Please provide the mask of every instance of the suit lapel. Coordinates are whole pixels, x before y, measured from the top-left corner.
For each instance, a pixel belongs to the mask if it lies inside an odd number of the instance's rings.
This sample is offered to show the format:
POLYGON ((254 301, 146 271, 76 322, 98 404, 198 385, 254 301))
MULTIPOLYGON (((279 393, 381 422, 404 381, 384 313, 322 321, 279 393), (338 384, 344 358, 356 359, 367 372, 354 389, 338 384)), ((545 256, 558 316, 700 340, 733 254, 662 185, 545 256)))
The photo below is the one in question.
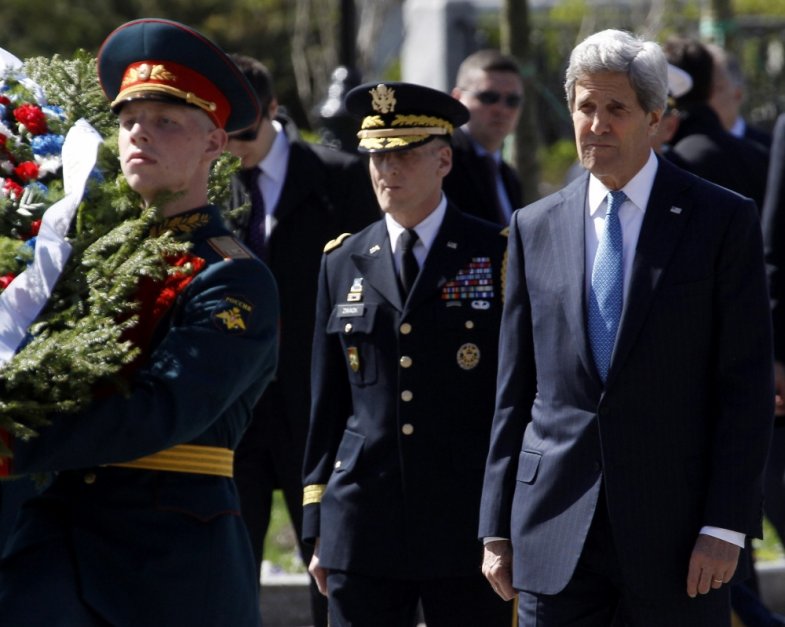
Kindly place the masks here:
POLYGON ((661 159, 641 229, 633 263, 629 292, 626 298, 617 341, 605 386, 611 383, 615 373, 619 371, 637 336, 649 310, 662 274, 670 260, 689 218, 692 202, 683 192, 689 185, 688 179, 680 175, 678 169, 661 159))
POLYGON ((565 196, 563 203, 554 207, 549 214, 549 223, 552 236, 551 241, 554 248, 554 257, 558 265, 555 275, 562 280, 561 292, 563 305, 572 336, 576 339, 579 358, 587 371, 597 373, 590 350, 586 331, 585 282, 585 209, 588 186, 588 173, 564 190, 565 196))
POLYGON ((290 144, 290 150, 286 176, 278 202, 274 209, 274 215, 277 222, 285 221, 293 209, 302 205, 304 201, 316 186, 320 184, 321 170, 317 165, 309 163, 310 159, 309 153, 295 141, 290 144))
POLYGON ((356 267, 368 283, 397 309, 401 311, 403 306, 392 256, 391 247, 385 221, 381 219, 370 228, 362 251, 351 255, 356 267))

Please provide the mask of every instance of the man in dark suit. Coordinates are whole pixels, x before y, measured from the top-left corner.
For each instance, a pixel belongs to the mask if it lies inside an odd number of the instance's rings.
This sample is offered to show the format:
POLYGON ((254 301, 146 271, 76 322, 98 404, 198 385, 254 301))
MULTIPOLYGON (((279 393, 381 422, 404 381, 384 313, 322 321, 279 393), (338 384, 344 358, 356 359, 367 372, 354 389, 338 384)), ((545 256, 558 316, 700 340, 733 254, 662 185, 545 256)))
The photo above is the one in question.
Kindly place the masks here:
POLYGON ((669 62, 689 73, 693 82, 692 89, 675 101, 680 114, 679 128, 671 141, 672 149, 669 154, 678 165, 699 176, 753 199, 758 208, 762 207, 765 192, 768 163, 768 155, 766 149, 758 144, 732 135, 724 128, 717 112, 711 105, 711 98, 722 70, 715 68, 714 60, 705 45, 694 38, 672 37, 665 42, 664 49, 669 62))
MULTIPOLYGON (((377 219, 380 214, 364 163, 358 157, 323 146, 310 144, 298 138, 293 123, 278 114, 279 107, 268 70, 260 61, 243 55, 231 55, 258 95, 262 115, 256 127, 243 134, 230 136, 229 149, 242 160, 243 171, 233 183, 233 203, 236 207, 251 200, 251 212, 233 224, 238 235, 267 263, 277 281, 281 304, 281 334, 278 373, 254 409, 254 419, 236 452, 235 476, 257 563, 261 567, 265 537, 269 528, 273 491, 281 489, 298 541, 302 530, 302 465, 310 405, 309 386, 311 351, 319 265, 324 244, 342 232, 357 230, 377 219)), ((326 608, 323 598, 312 584, 312 613, 317 627, 326 625, 326 608)), ((306 566, 310 560, 311 547, 299 546, 306 566)))
POLYGON ((326 248, 320 275, 313 360, 313 402, 304 469, 304 538, 318 545, 309 568, 329 598, 331 627, 411 627, 419 600, 429 627, 498 627, 509 625, 513 609, 493 594, 479 572, 481 548, 476 538, 480 491, 492 415, 503 283, 502 270, 506 239, 500 227, 459 212, 442 193, 441 182, 452 164, 449 136, 469 115, 459 101, 442 92, 406 83, 363 84, 347 94, 346 109, 363 118, 359 148, 370 153, 371 179, 385 218, 352 236, 338 238, 326 248))
POLYGON ((580 158, 588 172, 561 191, 516 212, 511 223, 505 305, 502 324, 497 402, 482 499, 480 533, 487 543, 483 569, 495 589, 506 599, 519 593, 521 625, 544 627, 571 625, 606 627, 617 614, 622 623, 636 627, 720 627, 730 625, 728 583, 733 578, 745 536, 761 534, 762 472, 770 436, 773 403, 771 339, 760 230, 754 202, 686 173, 653 153, 650 144, 666 102, 668 66, 659 45, 613 29, 593 35, 576 47, 570 59, 565 86, 580 158))
POLYGON ((489 49, 476 52, 466 58, 459 68, 452 95, 468 108, 471 118, 453 134, 453 166, 443 183, 445 194, 461 211, 507 226, 512 211, 522 205, 521 182, 515 170, 502 160, 502 149, 505 138, 515 131, 520 115, 524 92, 522 76, 517 62, 511 57, 503 55, 498 50, 489 49))
POLYGON ((714 65, 712 94, 709 103, 718 115, 724 128, 732 135, 739 138, 757 143, 767 151, 771 148, 772 136, 762 128, 749 124, 741 114, 741 110, 746 94, 745 78, 742 69, 736 56, 717 44, 709 43, 705 45, 712 57, 714 65))
POLYGON ((251 408, 274 375, 277 349, 278 303, 272 274, 225 228, 219 208, 207 203, 210 166, 225 150, 228 133, 252 126, 260 113, 251 88, 229 58, 202 35, 179 23, 145 18, 124 24, 109 35, 98 54, 99 81, 119 119, 119 159, 125 180, 146 206, 157 205, 165 218, 160 228, 191 244, 187 254, 178 260, 194 268, 191 276, 172 281, 141 280, 139 287, 139 320, 127 338, 141 350, 140 360, 127 372, 129 392, 103 390, 84 412, 57 416, 31 440, 14 442, 13 472, 54 475, 46 490, 23 505, 0 565, 0 621, 3 625, 105 627, 109 625, 239 625, 259 626, 258 591, 252 580, 254 564, 232 476, 233 450, 251 419, 251 408))

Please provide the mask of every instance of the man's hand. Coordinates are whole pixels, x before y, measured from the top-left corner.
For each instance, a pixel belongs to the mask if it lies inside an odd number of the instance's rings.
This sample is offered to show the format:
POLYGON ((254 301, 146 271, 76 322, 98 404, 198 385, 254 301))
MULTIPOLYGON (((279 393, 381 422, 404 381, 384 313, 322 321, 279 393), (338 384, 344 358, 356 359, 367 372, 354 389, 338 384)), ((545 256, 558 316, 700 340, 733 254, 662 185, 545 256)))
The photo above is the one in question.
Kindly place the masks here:
POLYGON ((697 539, 691 555, 687 580, 687 595, 693 598, 700 594, 706 594, 711 589, 718 589, 724 584, 729 582, 735 572, 740 554, 740 547, 720 539, 704 534, 700 534, 697 539))
POLYGON ((781 416, 785 415, 785 367, 780 361, 774 361, 774 368, 775 400, 775 416, 781 416))
POLYGON ((319 592, 325 596, 327 596, 327 580, 328 570, 319 564, 319 539, 317 539, 315 545, 314 552, 310 561, 308 568, 309 573, 312 575, 317 585, 319 592))
POLYGON ((505 600, 511 600, 517 595, 512 585, 512 550, 511 543, 507 540, 497 540, 485 544, 484 551, 482 573, 488 580, 496 593, 505 600))

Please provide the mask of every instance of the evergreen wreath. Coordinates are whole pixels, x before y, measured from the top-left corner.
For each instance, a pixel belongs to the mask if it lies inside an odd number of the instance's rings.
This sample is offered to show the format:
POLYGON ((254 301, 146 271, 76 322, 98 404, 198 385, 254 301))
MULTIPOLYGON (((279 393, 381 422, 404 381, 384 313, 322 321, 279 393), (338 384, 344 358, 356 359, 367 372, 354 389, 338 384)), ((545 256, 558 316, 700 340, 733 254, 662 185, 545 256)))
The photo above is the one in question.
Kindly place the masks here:
MULTIPOLYGON (((168 285, 184 286, 201 266, 200 259, 188 255, 189 244, 159 226, 163 221, 158 207, 144 208, 120 172, 117 145, 117 123, 98 84, 95 58, 81 50, 71 59, 60 57, 27 59, 22 77, 10 72, 0 76, 0 294, 31 261, 38 227, 45 210, 64 195, 60 151, 66 131, 80 119, 88 121, 104 138, 94 170, 67 235, 72 252, 46 306, 29 329, 25 343, 0 370, 0 429, 23 439, 31 438, 58 413, 71 413, 86 408, 97 391, 128 392, 128 383, 123 371, 139 356, 140 348, 133 340, 133 328, 138 320, 140 282, 159 284, 164 293, 168 285)), ((209 186, 210 201, 218 205, 226 203, 230 177, 240 162, 227 154, 215 164, 209 186)), ((11 454, 0 440, 0 457, 11 454)))

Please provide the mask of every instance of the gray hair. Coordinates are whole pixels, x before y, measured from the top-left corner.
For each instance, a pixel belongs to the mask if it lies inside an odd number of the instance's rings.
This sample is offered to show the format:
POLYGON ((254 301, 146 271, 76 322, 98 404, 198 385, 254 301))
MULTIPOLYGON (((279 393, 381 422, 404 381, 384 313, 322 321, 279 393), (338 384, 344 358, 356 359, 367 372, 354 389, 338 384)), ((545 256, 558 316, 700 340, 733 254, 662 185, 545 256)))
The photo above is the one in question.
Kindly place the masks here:
POLYGON ((655 42, 642 40, 627 32, 609 29, 591 35, 572 50, 565 78, 565 90, 570 111, 574 109, 576 82, 589 75, 605 72, 616 72, 626 74, 641 106, 645 112, 665 109, 668 91, 667 62, 661 47, 655 42))

